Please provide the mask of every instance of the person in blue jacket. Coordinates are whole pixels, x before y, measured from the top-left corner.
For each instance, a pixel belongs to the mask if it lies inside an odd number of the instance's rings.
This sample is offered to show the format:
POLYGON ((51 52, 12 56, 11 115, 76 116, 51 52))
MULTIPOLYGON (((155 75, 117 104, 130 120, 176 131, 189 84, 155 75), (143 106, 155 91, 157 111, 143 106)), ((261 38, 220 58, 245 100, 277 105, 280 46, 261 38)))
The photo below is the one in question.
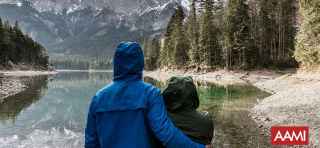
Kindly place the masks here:
POLYGON ((96 94, 93 98, 90 105, 85 132, 85 148, 151 148, 155 146, 153 142, 154 136, 166 147, 171 148, 203 148, 206 146, 192 141, 179 130, 176 128, 168 117, 165 105, 159 89, 149 84, 143 82, 142 78, 144 66, 144 59, 143 52, 139 44, 134 42, 122 42, 117 48, 115 53, 113 62, 114 66, 113 78, 113 82, 100 90, 96 94))

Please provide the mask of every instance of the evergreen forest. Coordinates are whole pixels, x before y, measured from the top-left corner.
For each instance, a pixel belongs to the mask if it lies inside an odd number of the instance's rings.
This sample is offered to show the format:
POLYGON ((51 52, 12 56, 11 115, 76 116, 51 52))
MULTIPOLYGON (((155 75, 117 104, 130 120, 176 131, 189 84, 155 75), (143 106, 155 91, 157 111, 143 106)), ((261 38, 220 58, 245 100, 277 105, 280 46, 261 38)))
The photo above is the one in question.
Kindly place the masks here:
POLYGON ((25 70, 48 70, 49 66, 49 57, 46 49, 38 43, 36 42, 30 37, 22 32, 17 21, 12 27, 8 21, 4 21, 4 23, 0 17, 0 69, 6 69, 10 70, 14 69, 25 70))
POLYGON ((287 68, 296 67, 300 64, 302 66, 320 65, 320 0, 230 0, 226 1, 222 0, 192 0, 189 12, 184 10, 182 6, 177 7, 169 22, 166 30, 161 37, 148 39, 144 41, 145 54, 146 60, 146 68, 150 70, 158 68, 177 69, 184 69, 211 70, 224 68, 229 69, 239 69, 246 70, 264 68, 287 68))

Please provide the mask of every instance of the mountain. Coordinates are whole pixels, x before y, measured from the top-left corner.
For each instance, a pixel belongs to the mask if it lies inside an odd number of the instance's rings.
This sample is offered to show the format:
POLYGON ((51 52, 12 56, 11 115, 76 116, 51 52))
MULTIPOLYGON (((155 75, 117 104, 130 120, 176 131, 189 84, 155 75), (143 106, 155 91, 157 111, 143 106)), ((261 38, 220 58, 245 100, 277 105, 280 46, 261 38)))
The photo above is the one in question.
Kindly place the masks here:
POLYGON ((139 41, 148 36, 162 32, 166 26, 177 5, 188 5, 188 0, 100 0, 2 0, 0 3, 0 17, 13 23, 18 21, 23 31, 34 39, 42 44, 48 49, 50 53, 76 54, 85 55, 99 55, 102 53, 111 54, 116 45, 121 41, 126 40, 135 41, 139 41))

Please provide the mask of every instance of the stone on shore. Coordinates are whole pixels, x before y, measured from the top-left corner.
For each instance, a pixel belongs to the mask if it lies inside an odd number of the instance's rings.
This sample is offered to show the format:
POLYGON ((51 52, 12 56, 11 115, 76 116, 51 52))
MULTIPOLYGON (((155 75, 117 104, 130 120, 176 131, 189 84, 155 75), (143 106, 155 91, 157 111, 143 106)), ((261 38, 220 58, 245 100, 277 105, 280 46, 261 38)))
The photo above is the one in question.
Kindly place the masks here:
POLYGON ((6 77, 2 76, 1 78, 0 76, 0 103, 4 101, 4 99, 8 97, 16 94, 26 89, 26 87, 21 81, 21 80, 16 77, 6 77))

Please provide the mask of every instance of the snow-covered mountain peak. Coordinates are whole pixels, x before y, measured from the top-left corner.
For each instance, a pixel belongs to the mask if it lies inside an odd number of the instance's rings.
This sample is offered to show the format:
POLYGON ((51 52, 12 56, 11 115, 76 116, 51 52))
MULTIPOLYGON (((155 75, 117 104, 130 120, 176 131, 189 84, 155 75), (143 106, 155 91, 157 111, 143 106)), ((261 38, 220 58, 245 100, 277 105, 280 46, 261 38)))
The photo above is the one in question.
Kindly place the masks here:
MULTIPOLYGON (((181 0, 27 0, 31 2, 36 9, 42 12, 45 11, 55 11, 59 13, 63 11, 67 10, 69 13, 75 10, 82 9, 90 6, 91 7, 97 9, 102 9, 103 7, 107 7, 112 8, 115 12, 129 14, 135 13, 139 13, 141 10, 152 9, 150 8, 160 7, 174 1, 179 1, 181 0)), ((182 1, 186 1, 182 4, 189 0, 182 0, 182 1)))
POLYGON ((187 11, 190 4, 188 0, 0 0, 0 17, 7 19, 11 22, 19 21, 23 31, 52 51, 56 52, 94 54, 94 50, 98 53, 105 49, 111 51, 116 44, 123 40, 134 40, 138 41, 146 36, 151 36, 155 34, 160 34, 166 27, 178 4, 183 6, 187 11))

